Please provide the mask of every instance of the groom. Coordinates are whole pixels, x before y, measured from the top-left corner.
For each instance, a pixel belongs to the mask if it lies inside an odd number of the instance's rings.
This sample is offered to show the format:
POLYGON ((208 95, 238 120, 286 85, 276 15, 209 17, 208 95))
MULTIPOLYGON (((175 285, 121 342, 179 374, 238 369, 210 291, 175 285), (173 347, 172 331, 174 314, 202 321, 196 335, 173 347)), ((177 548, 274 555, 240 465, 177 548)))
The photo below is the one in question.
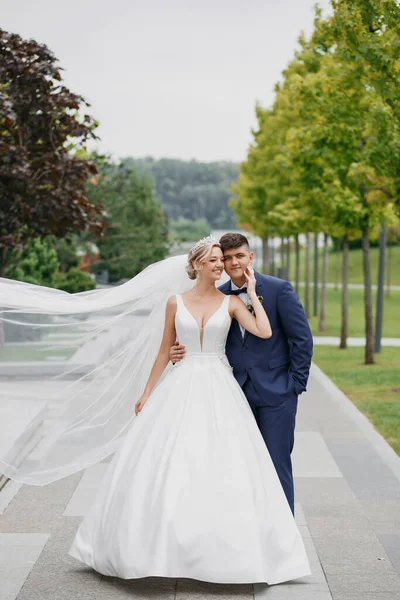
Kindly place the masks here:
MULTIPOLYGON (((265 309, 270 321, 273 334, 270 339, 259 338, 243 330, 236 320, 232 321, 226 344, 226 353, 235 377, 242 388, 252 410, 273 462, 291 509, 294 515, 294 489, 291 458, 294 440, 295 419, 299 394, 306 390, 313 348, 312 336, 305 313, 296 293, 289 282, 270 276, 255 272, 256 284, 256 292, 265 309)), ((224 258, 224 269, 231 279, 218 288, 225 294, 235 294, 248 305, 249 301, 246 291, 245 268, 253 262, 254 255, 251 251, 246 237, 238 233, 227 233, 221 237, 220 242, 224 258)), ((183 359, 185 347, 180 344, 171 348, 170 357, 173 363, 183 359)))

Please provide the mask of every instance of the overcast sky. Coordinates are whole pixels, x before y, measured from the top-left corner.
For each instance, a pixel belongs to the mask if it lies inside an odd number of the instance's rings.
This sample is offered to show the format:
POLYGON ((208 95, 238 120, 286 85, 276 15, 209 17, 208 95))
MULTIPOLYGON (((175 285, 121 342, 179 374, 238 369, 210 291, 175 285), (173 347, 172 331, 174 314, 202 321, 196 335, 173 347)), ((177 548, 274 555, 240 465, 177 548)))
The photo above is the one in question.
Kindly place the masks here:
MULTIPOLYGON (((110 153, 115 157, 132 156, 176 157, 184 159, 241 161, 245 158, 253 127, 255 101, 267 107, 272 102, 274 85, 295 50, 297 37, 302 30, 309 33, 312 29, 314 0, 106 0, 12 0, 1 2, 1 28, 49 45, 65 70, 63 79, 73 92, 83 95, 91 104, 91 114, 101 123, 97 133, 101 138, 99 150, 110 153)), ((320 0, 319 4, 326 11, 329 6, 329 0, 320 0)))

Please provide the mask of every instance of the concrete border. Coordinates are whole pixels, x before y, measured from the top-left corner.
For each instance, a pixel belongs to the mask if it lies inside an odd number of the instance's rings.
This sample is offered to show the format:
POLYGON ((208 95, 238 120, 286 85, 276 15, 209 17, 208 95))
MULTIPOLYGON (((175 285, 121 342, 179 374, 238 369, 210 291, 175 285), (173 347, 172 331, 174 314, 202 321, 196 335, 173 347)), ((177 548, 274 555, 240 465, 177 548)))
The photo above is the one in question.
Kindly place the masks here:
POLYGON ((391 470, 400 483, 400 458, 380 433, 374 427, 370 421, 319 367, 312 361, 311 369, 312 375, 319 384, 324 387, 334 401, 340 406, 341 410, 349 416, 373 446, 375 450, 382 460, 391 470))

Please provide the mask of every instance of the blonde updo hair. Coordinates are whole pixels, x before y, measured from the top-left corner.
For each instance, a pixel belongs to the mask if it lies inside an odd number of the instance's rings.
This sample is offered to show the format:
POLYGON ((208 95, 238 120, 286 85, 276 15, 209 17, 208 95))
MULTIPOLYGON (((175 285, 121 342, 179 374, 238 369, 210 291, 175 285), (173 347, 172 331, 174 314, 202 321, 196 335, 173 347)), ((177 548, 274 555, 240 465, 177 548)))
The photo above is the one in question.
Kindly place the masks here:
POLYGON ((221 245, 217 242, 207 245, 203 246, 194 251, 189 251, 188 258, 188 263, 186 267, 186 271, 188 275, 191 280, 195 280, 198 276, 198 271, 202 270, 203 266, 202 266, 210 256, 214 247, 217 247, 221 249, 221 245))

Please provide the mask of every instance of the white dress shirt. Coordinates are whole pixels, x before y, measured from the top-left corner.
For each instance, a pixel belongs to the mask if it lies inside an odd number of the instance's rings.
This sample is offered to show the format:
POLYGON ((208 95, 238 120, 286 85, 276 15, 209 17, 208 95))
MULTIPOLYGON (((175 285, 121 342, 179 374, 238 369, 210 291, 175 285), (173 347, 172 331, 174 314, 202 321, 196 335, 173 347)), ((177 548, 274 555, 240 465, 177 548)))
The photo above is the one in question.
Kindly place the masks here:
MULTIPOLYGON (((248 292, 244 292, 240 294, 238 294, 238 296, 244 303, 246 306, 249 302, 249 297, 247 293, 248 292)), ((231 289, 233 290, 237 290, 242 288, 247 287, 247 283, 243 284, 240 288, 234 284, 232 280, 231 281, 231 289)), ((243 337, 245 333, 245 330, 240 323, 238 323, 239 325, 242 336, 243 337)))

